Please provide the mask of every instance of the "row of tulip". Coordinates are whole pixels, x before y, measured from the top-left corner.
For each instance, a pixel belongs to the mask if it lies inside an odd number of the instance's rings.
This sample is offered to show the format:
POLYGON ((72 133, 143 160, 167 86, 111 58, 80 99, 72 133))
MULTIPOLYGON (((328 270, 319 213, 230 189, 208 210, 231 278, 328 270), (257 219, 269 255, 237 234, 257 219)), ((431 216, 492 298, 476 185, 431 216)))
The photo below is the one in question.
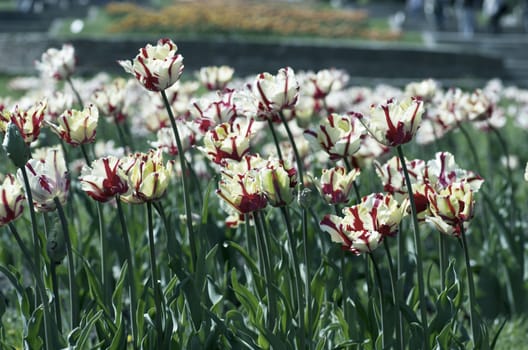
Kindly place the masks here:
POLYGON ((351 38, 369 38, 391 40, 397 39, 399 35, 385 30, 369 28, 367 12, 357 10, 341 11, 330 9, 311 8, 297 4, 293 6, 282 3, 261 3, 236 0, 234 1, 204 1, 192 2, 182 1, 161 9, 148 9, 129 3, 110 3, 105 8, 106 13, 115 21, 108 29, 112 32, 129 32, 133 31, 152 32, 157 32, 161 30, 190 33, 233 34, 245 33, 250 34, 264 34, 351 38))
MULTIPOLYGON (((103 74, 87 81, 72 79, 76 66, 73 46, 47 50, 37 64, 41 78, 15 80, 11 85, 29 91, 20 100, 0 99, 0 129, 5 133, 3 147, 16 169, 16 176, 7 163, 1 188, 0 223, 9 228, 5 248, 13 237, 23 254, 17 258, 13 248, 3 250, 15 267, 0 267, 13 285, 24 333, 0 334, 0 342, 6 346, 53 349, 65 347, 140 348, 328 348, 358 346, 365 348, 492 348, 498 338, 490 336, 484 306, 479 306, 470 255, 485 251, 487 259, 509 258, 516 274, 522 271, 525 252, 523 226, 515 190, 518 184, 509 157, 506 166, 507 179, 499 196, 493 190, 498 178, 484 178, 479 154, 467 125, 497 134, 504 155, 511 156, 500 132, 510 114, 519 126, 526 127, 527 91, 490 82, 485 88, 467 92, 456 88, 444 90, 433 79, 409 84, 403 89, 391 87, 348 87, 349 76, 342 70, 327 69, 316 72, 296 72, 290 67, 237 80, 231 67, 203 67, 192 80, 181 81, 184 59, 170 39, 162 39, 141 49, 135 59, 118 62, 134 79, 110 78, 103 74), (443 151, 458 130, 469 146, 476 172, 460 168, 451 152, 443 151), (437 151, 430 160, 405 158, 404 145, 422 157, 427 146, 437 151), (21 277, 24 265, 32 274, 31 282, 21 277), (495 226, 501 228, 499 239, 490 234, 495 226), (25 206, 29 212, 29 226, 23 221, 25 206), (146 224, 137 212, 145 206, 146 224), (418 153, 410 146, 415 142, 422 144, 418 153), (497 248, 491 243, 498 239, 506 246, 497 248), (486 205, 476 205, 482 192, 486 205), (467 289, 457 271, 464 271, 467 289), (57 224, 48 216, 57 211, 57 224), (215 184, 217 196, 210 196, 215 184), (59 266, 66 256, 66 268, 59 266)), ((511 280, 496 287, 511 295, 508 312, 523 312, 522 293, 525 287, 522 277, 518 284, 511 280)))

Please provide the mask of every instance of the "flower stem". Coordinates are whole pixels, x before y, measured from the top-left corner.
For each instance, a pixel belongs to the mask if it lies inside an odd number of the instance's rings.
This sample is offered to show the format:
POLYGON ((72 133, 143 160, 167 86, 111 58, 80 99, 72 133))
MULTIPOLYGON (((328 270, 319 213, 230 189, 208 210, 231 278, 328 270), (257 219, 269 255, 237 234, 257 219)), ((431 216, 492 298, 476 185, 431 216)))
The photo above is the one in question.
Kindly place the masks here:
POLYGON ((52 283, 52 287, 54 298, 54 308, 55 316, 58 332, 62 334, 62 320, 60 303, 59 292, 59 288, 56 271, 57 263, 50 261, 50 272, 52 283))
POLYGON ((68 83, 74 94, 79 104, 81 110, 82 109, 84 108, 84 105, 81 97, 78 91, 75 87, 72 80, 71 81, 71 77, 67 77, 69 78, 66 78, 66 82, 68 83))
POLYGON ((475 307, 476 303, 475 288, 468 249, 468 248, 465 230, 463 226, 464 225, 460 225, 461 229, 461 240, 464 252, 466 268, 468 284, 469 291, 470 313, 470 319, 474 348, 480 348, 480 337, 478 320, 476 315, 476 311, 475 307))
POLYGON ((287 229, 288 242, 290 247, 292 259, 291 263, 292 263, 295 293, 296 297, 296 303, 298 308, 299 316, 299 327, 301 331, 300 336, 300 349, 306 349, 305 342, 304 313, 303 314, 304 307, 302 297, 301 295, 299 261, 297 254, 296 245, 291 224, 290 216, 287 207, 280 207, 287 229))
POLYGON ((164 103, 168 113, 171 124, 177 143, 179 160, 182 173, 183 195, 185 209, 187 230, 188 232, 191 255, 191 261, 190 270, 193 271, 196 265, 197 253, 197 249, 192 222, 192 217, 189 188, 186 170, 186 162, 181 141, 177 127, 176 122, 170 103, 164 90, 162 90, 161 93, 164 103))
POLYGON ((446 239, 445 235, 441 234, 440 233, 439 252, 439 264, 441 283, 441 288, 443 292, 445 290, 445 286, 446 270, 447 266, 446 245, 446 239))
POLYGON ((396 278, 392 256, 386 239, 384 239, 383 243, 386 253, 389 266, 389 273, 391 290, 392 302, 394 307, 398 310, 397 315, 396 344, 400 347, 396 348, 401 350, 405 349, 404 339, 403 320, 403 316, 398 304, 397 292, 396 285, 396 278))
POLYGON ((382 343, 381 348, 385 348, 387 334, 386 333, 384 309, 384 297, 383 286, 380 272, 376 261, 374 257, 373 253, 368 253, 371 261, 374 268, 375 276, 378 286, 378 291, 380 306, 381 329, 382 339, 382 343))
POLYGON ((132 329, 133 344, 133 348, 137 350, 137 344, 139 340, 138 333, 136 317, 137 303, 137 296, 135 279, 134 274, 135 270, 134 268, 134 264, 132 248, 130 243, 128 230, 126 225, 126 221, 120 199, 117 194, 116 199, 118 214, 120 220, 125 247, 127 256, 128 266, 129 291, 130 295, 130 313, 132 329))
POLYGON ((148 233, 150 255, 151 279, 154 296, 155 307, 156 311, 155 312, 156 332, 158 336, 158 347, 162 347, 163 342, 162 307, 161 298, 162 298, 159 284, 159 279, 157 269, 155 246, 154 236, 153 233, 154 229, 153 225, 152 206, 152 202, 147 202, 147 211, 148 233))
POLYGON ((276 149, 279 159, 283 160, 283 158, 279 142, 275 129, 273 123, 269 118, 268 120, 268 124, 271 131, 276 149))
POLYGON ((103 284, 103 301, 105 305, 113 312, 113 308, 111 308, 111 297, 112 291, 110 283, 110 277, 108 267, 108 250, 106 233, 104 223, 104 219, 102 206, 100 202, 96 202, 97 207, 98 221, 99 236, 101 253, 101 280, 103 284))
MULTIPOLYGON (((311 319, 311 296, 310 283, 311 279, 308 252, 308 243, 307 220, 307 208, 302 205, 302 218, 301 227, 303 243, 305 276, 305 303, 307 318, 307 326, 309 333, 310 341, 307 348, 311 349, 312 320, 311 319)), ((304 174, 302 161, 298 152, 296 144, 293 135, 285 118, 282 112, 278 114, 286 131, 294 153, 300 180, 300 190, 302 191, 304 184, 304 174)))
POLYGON ((268 299, 268 329, 273 330, 275 321, 277 321, 277 316, 276 310, 277 304, 275 294, 273 290, 272 281, 272 272, 271 268, 269 247, 266 241, 264 225, 264 219, 261 212, 254 212, 255 224, 256 232, 260 247, 262 251, 263 265, 266 282, 266 284, 268 299))
POLYGON ((10 230, 22 251, 34 275, 37 287, 37 291, 43 304, 45 340, 45 349, 50 350, 56 349, 56 343, 59 336, 56 331, 52 331, 53 328, 51 324, 51 317, 49 309, 48 299, 46 295, 46 291, 41 272, 42 271, 37 269, 33 261, 31 254, 25 245, 14 225, 10 222, 9 225, 10 230))
POLYGON ((420 234, 415 201, 411 182, 401 144, 396 147, 400 159, 411 206, 411 213, 413 221, 413 227, 416 255, 416 264, 417 270, 418 288, 420 304, 421 318, 424 336, 424 348, 428 348, 429 338, 427 315, 425 296, 423 264, 422 244, 420 234))
POLYGON ((68 278, 70 298, 70 313, 71 329, 75 329, 79 322, 79 315, 78 304, 77 287, 75 284, 75 275, 74 260, 68 225, 64 212, 63 208, 58 198, 54 196, 54 202, 56 206, 58 215, 60 220, 65 242, 68 261, 68 278))
POLYGON ((22 166, 20 169, 22 173, 28 205, 30 213, 30 218, 32 227, 33 239, 34 258, 35 270, 38 272, 42 271, 41 268, 41 243, 39 238, 35 212, 30 184, 25 166, 22 166))

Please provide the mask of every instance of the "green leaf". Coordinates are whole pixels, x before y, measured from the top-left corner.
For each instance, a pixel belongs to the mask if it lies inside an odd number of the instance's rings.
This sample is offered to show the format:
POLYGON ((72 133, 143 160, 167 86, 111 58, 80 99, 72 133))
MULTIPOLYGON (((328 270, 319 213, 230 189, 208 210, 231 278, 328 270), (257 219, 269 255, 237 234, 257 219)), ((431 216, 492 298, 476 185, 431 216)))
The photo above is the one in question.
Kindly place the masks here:
POLYGON ((81 323, 78 327, 73 330, 68 337, 68 342, 70 345, 74 345, 74 348, 79 349, 86 349, 86 343, 91 335, 93 328, 96 322, 100 320, 103 314, 103 309, 96 312, 92 309, 86 316, 82 318, 81 323))

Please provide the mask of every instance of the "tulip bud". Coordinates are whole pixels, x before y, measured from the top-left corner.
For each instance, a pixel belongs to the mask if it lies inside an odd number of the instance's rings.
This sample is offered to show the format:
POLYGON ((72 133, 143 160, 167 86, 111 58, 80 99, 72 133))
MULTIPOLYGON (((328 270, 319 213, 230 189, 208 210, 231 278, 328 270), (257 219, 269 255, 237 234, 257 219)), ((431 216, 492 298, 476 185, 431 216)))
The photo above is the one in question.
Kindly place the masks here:
POLYGON ((25 143, 24 139, 21 134, 19 129, 14 123, 10 122, 7 127, 7 128, 2 145, 8 156, 13 162, 17 168, 22 168, 31 157, 29 146, 25 143))

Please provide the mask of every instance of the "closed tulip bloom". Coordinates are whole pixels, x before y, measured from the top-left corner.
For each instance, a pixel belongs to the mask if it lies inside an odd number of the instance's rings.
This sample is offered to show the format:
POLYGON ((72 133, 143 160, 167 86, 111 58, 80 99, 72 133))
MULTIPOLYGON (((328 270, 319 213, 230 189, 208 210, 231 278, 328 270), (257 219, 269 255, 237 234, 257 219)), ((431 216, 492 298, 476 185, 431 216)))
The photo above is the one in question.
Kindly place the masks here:
POLYGON ((202 67, 197 74, 198 79, 202 85, 206 87, 209 90, 223 90, 226 86, 229 81, 233 78, 234 70, 232 67, 227 66, 223 65, 224 66, 214 66, 202 67))
POLYGON ((322 169, 322 175, 319 181, 320 192, 327 203, 333 205, 341 203, 347 203, 349 200, 350 193, 353 187, 354 180, 359 176, 360 172, 358 169, 354 169, 348 173, 344 167, 338 166, 331 169, 322 169))
POLYGON ((129 190, 128 179, 124 172, 120 167, 121 161, 117 158, 113 156, 99 158, 93 161, 90 167, 85 165, 82 170, 80 180, 82 190, 86 192, 92 198, 100 202, 106 202, 112 199, 117 195, 121 195, 126 194, 129 190))
POLYGON ((474 214, 474 208, 473 191, 468 183, 453 183, 446 188, 438 192, 433 192, 429 193, 428 197, 430 204, 431 215, 426 217, 426 221, 432 224, 442 233, 459 237, 464 224, 472 218, 474 214))
POLYGON ((22 185, 20 183, 15 177, 8 173, 3 179, 3 181, 0 187, 0 226, 6 225, 19 217, 23 211, 25 198, 22 185))
POLYGON ((250 137, 252 133, 251 129, 254 119, 238 118, 232 123, 223 123, 206 133, 203 140, 205 146, 197 148, 201 151, 212 161, 220 165, 225 159, 241 160, 244 155, 249 152, 250 144, 250 137))
POLYGON ((406 213, 406 205, 401 205, 389 194, 386 195, 378 193, 363 198, 361 203, 352 207, 348 207, 343 209, 344 218, 334 215, 326 215, 323 219, 320 224, 322 231, 327 232, 330 236, 332 241, 341 244, 343 250, 349 251, 357 255, 364 253, 369 253, 376 249, 386 236, 392 236, 397 235, 399 224, 406 213))
MULTIPOLYGON (((45 159, 30 159, 25 166, 26 168, 35 209, 41 212, 46 212, 56 210, 56 205, 53 198, 57 198, 62 205, 66 202, 69 191, 70 181, 63 154, 60 148, 52 148, 48 151, 45 159)), ((19 181, 22 181, 22 173, 20 169, 18 175, 19 181)))
POLYGON ((51 77, 57 80, 64 80, 69 78, 74 73, 76 61, 75 58, 75 51, 72 45, 68 44, 64 44, 60 50, 55 48, 50 48, 42 54, 41 61, 36 61, 36 68, 45 76, 51 77))
POLYGON ((161 150, 152 150, 147 153, 138 153, 130 155, 121 165, 124 172, 128 177, 129 183, 132 191, 128 194, 122 195, 121 198, 124 202, 137 204, 154 201, 163 197, 170 182, 170 176, 172 172, 172 162, 164 164, 161 150))
POLYGON ((361 136, 365 133, 365 128, 357 120, 354 116, 350 115, 331 114, 320 124, 317 130, 306 130, 304 134, 307 139, 316 147, 323 150, 329 155, 331 160, 336 160, 349 157, 359 150, 361 143, 361 136))
POLYGON ((266 197, 271 206, 276 207, 286 206, 292 202, 294 198, 294 190, 297 183, 297 173, 295 169, 284 162, 277 159, 269 159, 263 167, 257 171, 258 176, 262 187, 262 191, 266 197))
MULTIPOLYGON (((392 194, 396 194, 404 196, 408 194, 402 166, 400 158, 395 156, 386 161, 383 165, 376 161, 375 164, 376 173, 382 182, 385 191, 392 194)), ((410 161, 406 160, 406 164, 412 186, 424 182, 424 173, 426 166, 425 161, 418 159, 410 161)))
MULTIPOLYGON (((43 124, 47 103, 46 101, 42 101, 33 105, 28 110, 21 110, 17 105, 13 112, 4 111, 0 113, 0 119, 9 122, 9 121, 17 126, 24 141, 28 145, 38 139, 43 124)), ((7 123, 0 122, 0 131, 5 132, 7 129, 7 123)))
POLYGON ((266 72, 258 75, 253 87, 255 95, 258 101, 258 117, 265 120, 279 120, 278 115, 282 110, 294 108, 297 102, 299 93, 299 85, 296 79, 292 68, 288 67, 279 70, 276 76, 266 72))
POLYGON ((369 130, 377 140, 381 143, 392 147, 404 144, 408 142, 412 139, 418 128, 421 121, 424 109, 422 100, 415 98, 408 98, 399 103, 396 99, 390 99, 384 104, 375 105, 371 106, 370 118, 367 122, 369 130))
POLYGON ((99 110, 92 104, 82 110, 67 110, 58 117, 57 121, 58 125, 49 123, 53 131, 63 140, 70 145, 77 146, 94 142, 96 134, 96 130, 99 117, 99 110))
POLYGON ((190 110, 191 114, 194 118, 194 122, 198 125, 199 130, 204 133, 222 123, 230 122, 230 123, 234 121, 236 117, 241 116, 237 110, 237 108, 233 102, 233 99, 235 92, 234 90, 225 90, 214 97, 208 96, 204 97, 192 103, 192 107, 190 110))
POLYGON ((230 206, 238 212, 242 214, 248 214, 265 208, 267 204, 267 199, 262 189, 260 177, 258 175, 258 170, 249 170, 243 173, 238 173, 223 171, 221 178, 218 184, 217 195, 225 201, 230 206))
POLYGON ((159 40, 155 46, 148 44, 139 50, 139 54, 131 61, 118 61, 125 71, 135 76, 138 81, 147 89, 151 91, 158 92, 166 89, 173 85, 179 78, 183 70, 183 56, 177 53, 177 46, 172 40, 165 38, 159 40))

